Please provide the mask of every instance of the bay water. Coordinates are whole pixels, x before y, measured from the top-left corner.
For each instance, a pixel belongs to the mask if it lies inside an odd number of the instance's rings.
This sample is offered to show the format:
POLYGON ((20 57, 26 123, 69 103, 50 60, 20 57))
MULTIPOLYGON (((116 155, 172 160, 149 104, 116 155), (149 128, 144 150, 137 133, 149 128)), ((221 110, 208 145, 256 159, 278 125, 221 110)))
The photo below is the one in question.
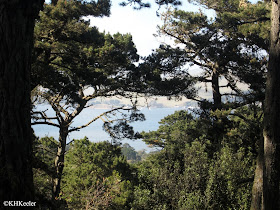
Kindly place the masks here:
MULTIPOLYGON (((144 108, 139 111, 144 114, 146 119, 145 121, 139 121, 131 123, 133 127, 135 132, 139 132, 145 131, 145 132, 158 130, 159 125, 159 121, 168 115, 172 114, 176 111, 183 109, 183 107, 176 107, 172 108, 144 108)), ((102 127, 103 126, 103 122, 100 118, 87 127, 84 128, 78 131, 71 132, 68 136, 68 142, 74 139, 80 139, 85 137, 88 137, 90 141, 96 142, 105 141, 111 141, 111 138, 108 133, 105 132, 102 127)), ((95 117, 109 110, 107 109, 93 109, 89 108, 82 111, 74 120, 72 126, 74 127, 84 125, 95 117)), ((36 136, 41 137, 49 136, 58 139, 59 133, 59 129, 53 126, 40 124, 32 126, 36 136)), ((153 148, 148 147, 141 139, 135 140, 123 139, 120 143, 129 143, 137 151, 141 150, 145 150, 148 152, 153 151, 153 148)), ((39 105, 36 110, 46 111, 47 116, 54 116, 54 113, 50 106, 46 105, 39 105)))

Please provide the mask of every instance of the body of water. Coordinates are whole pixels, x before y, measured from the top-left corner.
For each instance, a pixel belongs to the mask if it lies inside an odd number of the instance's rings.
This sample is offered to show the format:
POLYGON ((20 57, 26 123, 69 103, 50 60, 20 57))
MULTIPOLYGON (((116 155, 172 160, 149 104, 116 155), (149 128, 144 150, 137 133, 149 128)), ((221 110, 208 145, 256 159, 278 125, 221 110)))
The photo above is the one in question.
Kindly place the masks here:
MULTIPOLYGON (((174 112, 183 109, 178 107, 179 108, 144 108, 140 111, 145 115, 146 120, 144 121, 135 122, 131 124, 134 128, 135 132, 149 131, 153 131, 158 129, 160 120, 169 115, 174 113, 174 112)), ((68 137, 68 141, 75 139, 80 139, 85 137, 88 137, 90 141, 97 142, 106 140, 111 141, 109 134, 104 131, 102 127, 103 123, 102 119, 99 119, 90 125, 78 131, 71 132, 68 137)), ((108 110, 106 109, 89 109, 84 110, 74 119, 73 126, 80 126, 90 121, 90 120, 108 110)), ((41 137, 47 136, 51 136, 58 140, 59 133, 59 129, 56 127, 48 125, 32 125, 36 136, 41 137)), ((129 140, 125 139, 120 141, 123 143, 128 143, 136 149, 134 150, 142 150, 151 151, 152 149, 147 146, 141 139, 137 140, 129 140)), ((37 109, 44 110, 48 110, 46 113, 50 116, 54 116, 54 113, 51 108, 47 105, 39 105, 37 109)))

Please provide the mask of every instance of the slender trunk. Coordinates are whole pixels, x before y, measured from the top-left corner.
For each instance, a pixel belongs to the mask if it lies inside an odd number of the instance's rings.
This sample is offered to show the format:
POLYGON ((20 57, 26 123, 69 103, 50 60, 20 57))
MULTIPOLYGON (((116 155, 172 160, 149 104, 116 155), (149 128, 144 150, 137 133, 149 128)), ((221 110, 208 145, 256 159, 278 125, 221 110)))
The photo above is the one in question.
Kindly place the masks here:
POLYGON ((263 209, 263 178, 264 154, 264 147, 263 149, 264 144, 264 140, 262 137, 259 142, 259 148, 257 160, 256 165, 254 180, 252 191, 252 193, 251 210, 259 210, 263 209))
POLYGON ((264 139, 264 187, 263 191, 264 197, 264 210, 275 210, 280 209, 279 196, 280 166, 280 90, 280 42, 279 38, 280 26, 279 27, 280 21, 279 22, 280 14, 279 10, 280 6, 280 0, 272 1, 271 21, 270 42, 269 61, 267 77, 266 91, 265 100, 264 123, 264 129, 263 133, 264 139))
MULTIPOLYGON (((61 191, 61 182, 64 165, 64 160, 66 148, 66 145, 67 137, 69 133, 69 126, 75 117, 82 111, 85 106, 87 102, 86 100, 82 100, 76 110, 74 111, 70 114, 65 110, 64 109, 64 113, 67 113, 64 119, 63 118, 60 114, 57 114, 58 118, 63 119, 62 121, 64 121, 60 124, 59 137, 59 145, 57 150, 57 154, 55 160, 55 176, 53 179, 53 197, 54 199, 59 197, 60 189, 61 191)), ((58 104, 52 104, 52 108, 55 110, 59 110, 57 107, 59 106, 59 102, 58 104)))
POLYGON ((32 145, 30 111, 30 74, 31 54, 33 43, 33 34, 35 19, 38 15, 38 13, 42 6, 43 1, 37 0, 0 0, 0 167, 0 200, 26 200, 24 201, 34 200, 34 193, 32 167, 32 145))
POLYGON ((214 105, 213 110, 221 109, 222 107, 221 97, 219 83, 219 75, 216 69, 214 69, 212 75, 212 89, 214 105))
POLYGON ((68 134, 68 124, 67 126, 65 122, 64 124, 62 124, 60 128, 59 145, 57 150, 57 154, 55 160, 55 173, 56 175, 53 180, 53 198, 55 198, 59 197, 61 180, 64 166, 64 159, 66 148, 66 141, 68 134))

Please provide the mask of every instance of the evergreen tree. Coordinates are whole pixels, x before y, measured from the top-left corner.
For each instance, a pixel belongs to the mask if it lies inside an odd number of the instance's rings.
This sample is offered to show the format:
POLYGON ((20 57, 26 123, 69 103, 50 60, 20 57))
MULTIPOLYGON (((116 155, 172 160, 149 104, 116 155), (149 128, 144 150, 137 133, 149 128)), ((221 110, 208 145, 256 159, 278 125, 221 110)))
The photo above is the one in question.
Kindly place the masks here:
MULTIPOLYGON (((228 104, 234 107, 254 101, 262 101, 264 98, 264 91, 266 64, 266 54, 261 52, 267 49, 262 45, 256 45, 262 42, 253 42, 250 38, 254 37, 245 36, 248 32, 245 32, 241 26, 246 21, 251 22, 252 17, 248 17, 248 20, 242 20, 247 17, 244 14, 244 9, 235 4, 239 2, 232 1, 223 6, 227 8, 216 10, 218 16, 214 19, 209 19, 206 15, 201 12, 187 12, 180 10, 169 10, 162 15, 164 23, 159 29, 159 35, 167 36, 173 38, 180 47, 175 49, 169 46, 161 47, 156 53, 160 55, 164 51, 171 52, 177 55, 169 58, 174 60, 173 63, 177 63, 177 66, 167 65, 172 62, 163 60, 162 64, 166 68, 158 68, 158 74, 166 74, 166 77, 178 77, 181 79, 185 73, 189 79, 198 84, 203 83, 210 85, 212 92, 211 109, 215 110, 228 107, 222 102, 228 101, 228 104), (190 76, 184 64, 199 66, 202 71, 199 76, 190 76), (243 83, 249 86, 249 90, 243 91, 238 86, 243 83), (223 78, 225 85, 220 85, 223 78), (229 17, 229 12, 235 13, 229 17), (232 8, 228 5, 232 3, 232 8), (175 73, 181 71, 180 73, 175 73)), ((269 11, 263 6, 253 5, 249 8, 262 8, 253 10, 252 16, 262 15, 265 19, 269 11)), ((202 107, 207 108, 210 104, 206 100, 195 95, 187 94, 182 90, 181 94, 187 97, 200 102, 202 107)), ((145 60, 149 63, 154 58, 159 56, 152 55, 145 60)), ((174 91, 174 95, 183 88, 177 85, 178 88, 174 91)), ((260 36, 259 39, 266 40, 260 36)), ((188 86, 184 87, 187 91, 188 86)), ((252 32, 257 33, 257 31, 252 32)))
MULTIPOLYGON (((165 60, 158 59, 162 65, 170 68, 153 68, 150 69, 157 69, 157 71, 143 71, 145 76, 142 78, 153 78, 154 75, 163 75, 164 73, 170 77, 176 77, 176 74, 181 78, 185 77, 198 84, 202 82, 211 84, 212 92, 212 100, 207 101, 203 98, 198 98, 196 94, 188 94, 189 85, 184 90, 180 85, 174 86, 174 95, 182 94, 194 100, 199 101, 202 109, 207 109, 211 108, 212 110, 231 107, 237 107, 257 101, 263 102, 264 98, 265 81, 267 68, 267 53, 269 45, 269 39, 270 23, 269 19, 270 13, 270 5, 266 2, 258 2, 254 4, 247 1, 224 1, 199 0, 195 1, 191 1, 204 6, 209 9, 215 10, 216 16, 213 20, 209 20, 204 14, 187 12, 175 10, 170 10, 164 15, 165 23, 160 29, 160 33, 166 35, 175 39, 185 49, 165 47, 162 47, 153 55, 146 59, 146 66, 154 59, 167 52, 173 51, 178 56, 173 56, 173 60, 180 58, 180 64, 176 67, 182 67, 187 62, 199 66, 204 70, 203 74, 193 77, 186 74, 188 70, 184 69, 181 73, 171 73, 179 71, 175 67, 166 65, 165 60), (243 83, 249 86, 249 89, 242 91, 238 88, 238 84, 243 83), (226 85, 220 85, 221 79, 226 80, 226 85), (224 104, 224 100, 231 103, 224 104)), ((260 209, 263 191, 263 182, 258 181, 263 179, 263 138, 256 139, 259 148, 254 186, 253 190, 252 209, 260 209)), ((148 86, 155 84, 147 81, 148 86)), ((159 83, 160 77, 157 77, 157 84, 159 83)), ((167 95, 173 95, 169 91, 167 95)))
POLYGON ((163 147, 161 151, 148 157, 146 161, 140 163, 138 170, 139 186, 135 188, 135 199, 133 203, 135 209, 247 209, 250 207, 252 183, 253 183, 254 163, 256 156, 256 149, 255 140, 260 133, 262 116, 260 110, 256 107, 243 107, 231 113, 227 111, 217 111, 213 113, 217 118, 211 122, 211 119, 207 119, 197 116, 193 116, 185 111, 176 112, 172 115, 168 116, 161 121, 161 125, 157 131, 143 133, 144 140, 151 145, 163 147), (221 135, 217 135, 220 122, 222 124, 223 115, 227 115, 229 119, 226 128, 221 135), (219 138, 219 144, 213 144, 213 138, 219 138))
POLYGON ((93 207, 99 209, 129 209, 129 203, 132 196, 132 181, 133 179, 132 170, 126 160, 121 154, 121 148, 113 145, 107 142, 93 143, 86 138, 79 140, 75 140, 71 143, 70 148, 66 156, 64 176, 62 182, 62 196, 67 200, 69 208, 73 209, 88 209, 93 207))
POLYGON ((32 140, 30 120, 30 75, 31 53, 33 42, 33 32, 35 20, 38 16, 38 12, 42 8, 43 0, 25 0, 17 1, 1 0, 0 3, 0 114, 0 179, 0 198, 2 207, 2 201, 12 201, 16 200, 21 201, 34 201, 34 193, 32 169, 32 140))
MULTIPOLYGON (((41 90, 41 95, 51 106, 55 112, 56 117, 48 116, 43 112, 33 112, 34 124, 46 124, 58 127, 60 130, 59 144, 55 164, 57 176, 54 180, 53 193, 54 198, 58 196, 60 189, 60 182, 62 174, 67 135, 71 132, 79 130, 89 125, 96 120, 101 118, 104 122, 104 129, 110 133, 114 138, 118 138, 122 137, 119 133, 123 133, 125 137, 133 137, 134 134, 131 126, 126 123, 129 121, 122 121, 109 120, 110 114, 115 115, 114 112, 127 111, 132 110, 130 116, 121 113, 121 119, 127 118, 130 122, 138 119, 143 120, 143 116, 137 113, 134 106, 129 110, 119 107, 95 117, 89 122, 78 127, 71 127, 70 125, 74 119, 84 108, 88 107, 90 100, 99 97, 105 97, 117 95, 128 96, 126 91, 132 91, 131 85, 127 85, 127 73, 135 68, 133 63, 138 61, 138 56, 130 35, 125 35, 117 34, 113 36, 107 34, 99 33, 97 29, 89 26, 89 22, 84 20, 83 17, 90 15, 97 17, 108 16, 110 13, 110 1, 106 0, 94 1, 69 1, 55 0, 49 5, 45 5, 45 10, 40 15, 40 21, 37 22, 35 29, 35 49, 33 55, 32 82, 32 87, 37 89, 38 94, 41 90), (93 90, 91 94, 86 94, 85 90, 89 89, 90 86, 93 90), (53 80, 48 80, 50 76, 53 80)), ((128 1, 125 5, 134 3, 141 8, 149 5, 139 1, 128 1)), ((173 1, 155 2, 161 5, 170 3, 175 5, 180 2, 173 1)))
MULTIPOLYGON (((96 6, 94 2, 88 3, 84 3, 77 1, 58 1, 56 5, 46 5, 35 28, 35 36, 36 40, 35 44, 33 68, 32 75, 34 86, 40 85, 41 93, 42 98, 51 106, 55 113, 54 117, 48 116, 43 112, 34 112, 34 124, 44 124, 59 127, 59 142, 55 165, 56 177, 54 178, 53 191, 54 197, 59 197, 60 183, 63 169, 67 135, 71 132, 79 130, 89 125, 96 120, 100 118, 104 121, 104 128, 112 137, 117 138, 124 136, 133 138, 133 128, 121 119, 127 119, 131 122, 138 119, 143 120, 143 116, 137 113, 137 111, 134 107, 126 109, 121 106, 108 111, 98 116, 93 116, 91 121, 87 122, 83 125, 76 127, 72 127, 71 124, 76 117, 80 114, 82 110, 90 106, 90 100, 100 97, 107 97, 117 95, 125 95, 124 90, 125 71, 133 70, 134 66, 133 62, 138 61, 138 56, 130 35, 115 34, 114 36, 98 32, 96 28, 90 27, 88 21, 83 20, 83 15, 93 15, 97 16, 108 15, 108 9, 104 8, 103 4, 96 6), (120 120, 116 120, 112 119, 117 112, 120 120), (131 112, 125 113, 121 113, 122 110, 131 112), (85 92, 91 88, 91 93, 85 92)), ((104 5, 110 7, 109 3, 104 5)))

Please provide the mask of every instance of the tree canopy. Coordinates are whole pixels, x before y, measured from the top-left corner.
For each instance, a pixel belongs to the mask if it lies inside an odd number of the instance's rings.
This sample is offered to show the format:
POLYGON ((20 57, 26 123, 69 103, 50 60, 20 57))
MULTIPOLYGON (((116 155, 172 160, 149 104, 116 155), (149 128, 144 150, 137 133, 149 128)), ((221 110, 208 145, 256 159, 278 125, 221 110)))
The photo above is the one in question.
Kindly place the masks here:
POLYGON ((173 39, 177 47, 172 47, 167 45, 163 45, 154 53, 146 58, 137 71, 137 76, 142 75, 142 79, 151 90, 156 89, 153 94, 166 95, 181 95, 199 102, 205 108, 217 109, 225 108, 229 106, 236 107, 256 101, 264 101, 265 78, 267 59, 267 45, 263 44, 268 42, 268 33, 267 29, 268 23, 269 7, 264 3, 259 3, 255 4, 247 3, 248 7, 240 6, 234 1, 231 1, 225 5, 221 3, 219 7, 224 5, 224 9, 214 7, 216 14, 215 19, 209 19, 205 13, 199 12, 189 12, 170 8, 162 15, 163 25, 159 27, 158 31, 160 36, 167 36, 173 39), (198 90, 200 85, 204 83, 207 89, 211 89, 212 96, 208 102, 205 98, 200 98, 194 88, 198 90), (193 75, 189 72, 190 66, 195 66, 201 69, 200 75, 193 75), (242 84, 249 87, 244 90, 239 88, 242 84), (167 81, 174 81, 165 85, 159 85, 167 81), (248 17, 249 8, 254 10, 249 15, 248 17), (230 3, 233 4, 231 8, 230 3))
MULTIPOLYGON (((134 139, 134 133, 131 126, 128 125, 128 120, 131 122, 144 119, 143 115, 138 113, 134 105, 130 108, 116 107, 109 110, 98 116, 92 116, 92 120, 76 127, 71 126, 74 119, 80 114, 83 109, 90 107, 90 100, 100 97, 108 97, 117 95, 126 96, 131 96, 126 91, 129 87, 125 86, 126 75, 128 71, 132 71, 135 67, 134 63, 138 61, 139 57, 130 34, 123 35, 118 33, 114 35, 100 33, 97 28, 91 27, 89 21, 86 21, 82 18, 86 15, 104 16, 109 14, 108 9, 104 8, 102 1, 96 4, 92 2, 87 3, 78 1, 59 1, 55 4, 45 5, 45 10, 40 13, 40 19, 35 26, 35 40, 32 69, 32 77, 33 87, 38 89, 41 99, 49 104, 54 111, 55 116, 47 116, 44 111, 40 112, 36 111, 33 112, 33 125, 40 124, 45 124, 57 127, 59 128, 59 143, 55 165, 57 174, 54 183, 53 189, 54 197, 59 195, 61 178, 63 169, 64 157, 66 146, 66 140, 69 133, 86 127, 99 118, 104 121, 104 129, 114 138, 129 137, 134 139), (119 116, 115 116, 117 112, 119 116)), ((111 4, 105 4, 108 8, 111 4)))

